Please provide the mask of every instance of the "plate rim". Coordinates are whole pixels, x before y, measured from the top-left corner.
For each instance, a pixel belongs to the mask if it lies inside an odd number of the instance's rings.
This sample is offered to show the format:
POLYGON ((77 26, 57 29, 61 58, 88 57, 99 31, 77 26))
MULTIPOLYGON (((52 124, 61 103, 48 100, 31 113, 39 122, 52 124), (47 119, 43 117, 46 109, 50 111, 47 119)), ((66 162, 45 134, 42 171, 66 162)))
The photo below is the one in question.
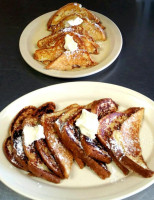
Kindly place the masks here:
MULTIPOLYGON (((27 24, 23 31, 22 32, 20 36, 19 43, 19 50, 21 55, 24 60, 29 66, 30 67, 36 71, 45 75, 52 76, 50 77, 63 78, 69 78, 67 79, 76 78, 80 78, 89 76, 97 73, 104 70, 110 66, 118 57, 122 49, 123 43, 122 33, 121 32, 119 28, 111 19, 100 13, 95 11, 89 10, 92 12, 97 15, 99 15, 109 21, 113 25, 116 30, 118 34, 119 43, 118 50, 115 55, 111 56, 113 57, 107 64, 102 67, 101 68, 101 64, 104 60, 97 65, 91 68, 93 68, 99 66, 100 64, 100 67, 98 69, 90 71, 91 72, 86 72, 87 70, 92 69, 90 68, 81 70, 81 72, 84 71, 82 72, 86 71, 84 72, 86 73, 82 74, 83 73, 73 75, 65 73, 68 72, 68 73, 73 71, 59 71, 55 74, 51 73, 53 74, 48 73, 48 70, 43 70, 38 68, 37 70, 36 67, 32 65, 30 60, 26 58, 26 56, 23 49, 22 44, 23 44, 25 40, 24 35, 25 37, 28 28, 36 21, 40 19, 46 15, 52 14, 57 11, 55 10, 43 14, 37 17, 27 24), (59 74, 60 72, 60 76, 59 74)), ((112 50, 111 52, 109 55, 109 57, 111 53, 112 53, 112 50)), ((28 54, 28 51, 27 52, 28 54)))
MULTIPOLYGON (((73 82, 61 83, 44 87, 38 89, 30 92, 24 95, 23 95, 15 100, 3 109, 0 114, 0 119, 2 115, 8 108, 8 107, 15 103, 15 102, 20 100, 26 96, 36 92, 41 92, 45 89, 49 90, 48 89, 50 88, 63 85, 78 84, 76 85, 83 84, 100 84, 104 86, 111 87, 115 87, 119 90, 120 88, 120 91, 123 90, 129 91, 125 93, 133 93, 133 97, 136 94, 143 98, 151 104, 152 103, 153 105, 151 106, 154 106, 154 101, 148 97, 134 90, 121 86, 109 83, 96 82, 92 81, 75 81, 73 82)), ((154 183, 154 176, 153 178, 148 181, 150 182, 148 182, 143 186, 134 191, 124 195, 115 198, 111 198, 115 200, 121 198, 123 199, 131 196, 138 193, 139 192, 144 190, 154 183)), ((9 187, 5 181, 1 179, 2 182, 8 187, 18 193, 24 196, 35 199, 39 200, 38 199, 40 198, 34 198, 34 196, 27 195, 26 193, 23 193, 14 188, 10 187, 9 187)), ((41 200, 41 198, 39 199, 41 200)), ((52 197, 51 198, 52 200, 52 197)))

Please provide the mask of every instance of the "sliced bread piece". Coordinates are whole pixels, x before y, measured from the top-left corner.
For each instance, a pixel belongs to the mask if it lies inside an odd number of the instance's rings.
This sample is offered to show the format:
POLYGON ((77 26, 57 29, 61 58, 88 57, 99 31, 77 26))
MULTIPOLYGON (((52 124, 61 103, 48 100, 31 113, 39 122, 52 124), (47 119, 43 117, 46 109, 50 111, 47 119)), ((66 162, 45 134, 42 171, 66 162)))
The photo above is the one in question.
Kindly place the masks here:
POLYGON ((79 16, 85 17, 92 21, 96 23, 101 23, 99 19, 91 12, 85 8, 80 4, 76 3, 69 3, 62 7, 52 15, 48 22, 47 26, 49 31, 50 29, 53 25, 59 24, 58 23, 61 21, 67 16, 75 13, 81 15, 79 16))
POLYGON ((126 167, 131 170, 137 173, 146 178, 149 177, 153 176, 154 172, 154 171, 150 170, 147 165, 142 155, 142 152, 140 144, 139 135, 140 128, 141 126, 144 113, 144 108, 139 108, 138 110, 125 120, 121 126, 120 130, 114 130, 109 140, 112 152, 119 161, 121 163, 126 167))
POLYGON ((89 53, 87 51, 83 50, 77 50, 72 52, 70 51, 66 51, 54 61, 50 63, 50 64, 46 66, 46 69, 51 69, 65 71, 80 68, 85 68, 96 65, 97 63, 91 59, 89 53))

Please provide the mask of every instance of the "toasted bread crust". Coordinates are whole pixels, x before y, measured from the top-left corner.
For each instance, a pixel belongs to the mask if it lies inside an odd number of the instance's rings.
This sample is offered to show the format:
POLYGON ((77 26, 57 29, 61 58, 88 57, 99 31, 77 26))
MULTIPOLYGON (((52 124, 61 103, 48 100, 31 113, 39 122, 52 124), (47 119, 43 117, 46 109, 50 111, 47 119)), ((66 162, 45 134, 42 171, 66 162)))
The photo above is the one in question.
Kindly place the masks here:
POLYGON ((145 178, 149 178, 153 176, 154 175, 154 171, 150 170, 147 166, 147 168, 144 168, 133 161, 133 160, 126 156, 124 156, 121 161, 125 167, 126 166, 129 170, 130 169, 137 173, 145 178))
POLYGON ((31 172, 36 176, 44 179, 51 182, 56 183, 60 183, 60 178, 51 173, 49 173, 43 170, 38 168, 35 162, 29 161, 28 162, 28 168, 30 172, 31 172))
MULTIPOLYGON (((73 156, 80 169, 83 169, 85 166, 85 164, 82 159, 81 159, 75 155, 73 155, 73 156)), ((71 153, 73 154, 73 152, 71 153)))

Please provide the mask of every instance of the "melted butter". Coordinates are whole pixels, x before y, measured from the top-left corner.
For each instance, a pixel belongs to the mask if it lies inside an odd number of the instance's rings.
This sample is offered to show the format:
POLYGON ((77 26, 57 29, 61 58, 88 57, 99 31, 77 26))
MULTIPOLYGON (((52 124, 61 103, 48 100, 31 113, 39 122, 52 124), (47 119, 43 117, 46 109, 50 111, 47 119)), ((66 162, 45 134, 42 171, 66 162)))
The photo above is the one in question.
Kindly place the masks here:
POLYGON ((34 126, 34 127, 26 125, 23 130, 24 138, 25 146, 29 146, 30 145, 35 141, 40 139, 44 139, 45 138, 43 126, 39 125, 38 126, 34 126))
POLYGON ((80 17, 76 17, 75 19, 68 20, 67 22, 69 26, 75 26, 80 25, 83 21, 80 17))
POLYGON ((65 43, 64 47, 67 51, 68 50, 72 52, 78 49, 78 45, 73 39, 73 37, 68 34, 65 36, 65 43))
POLYGON ((88 111, 84 109, 83 108, 80 118, 78 118, 76 122, 76 127, 77 125, 80 129, 81 133, 87 136, 92 139, 96 138, 95 137, 96 132, 97 133, 99 123, 98 120, 98 116, 95 114, 88 111))

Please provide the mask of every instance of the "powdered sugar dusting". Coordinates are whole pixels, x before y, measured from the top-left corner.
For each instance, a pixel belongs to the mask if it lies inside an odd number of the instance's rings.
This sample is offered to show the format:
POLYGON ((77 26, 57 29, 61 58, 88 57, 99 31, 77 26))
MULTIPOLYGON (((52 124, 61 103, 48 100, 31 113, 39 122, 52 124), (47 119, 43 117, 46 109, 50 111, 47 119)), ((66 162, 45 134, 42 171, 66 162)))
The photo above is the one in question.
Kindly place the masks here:
POLYGON ((18 165, 18 164, 14 157, 12 157, 11 162, 17 165, 18 165))
POLYGON ((19 156, 21 156, 24 152, 22 142, 22 136, 18 137, 14 142, 14 148, 16 149, 18 157, 19 156))

